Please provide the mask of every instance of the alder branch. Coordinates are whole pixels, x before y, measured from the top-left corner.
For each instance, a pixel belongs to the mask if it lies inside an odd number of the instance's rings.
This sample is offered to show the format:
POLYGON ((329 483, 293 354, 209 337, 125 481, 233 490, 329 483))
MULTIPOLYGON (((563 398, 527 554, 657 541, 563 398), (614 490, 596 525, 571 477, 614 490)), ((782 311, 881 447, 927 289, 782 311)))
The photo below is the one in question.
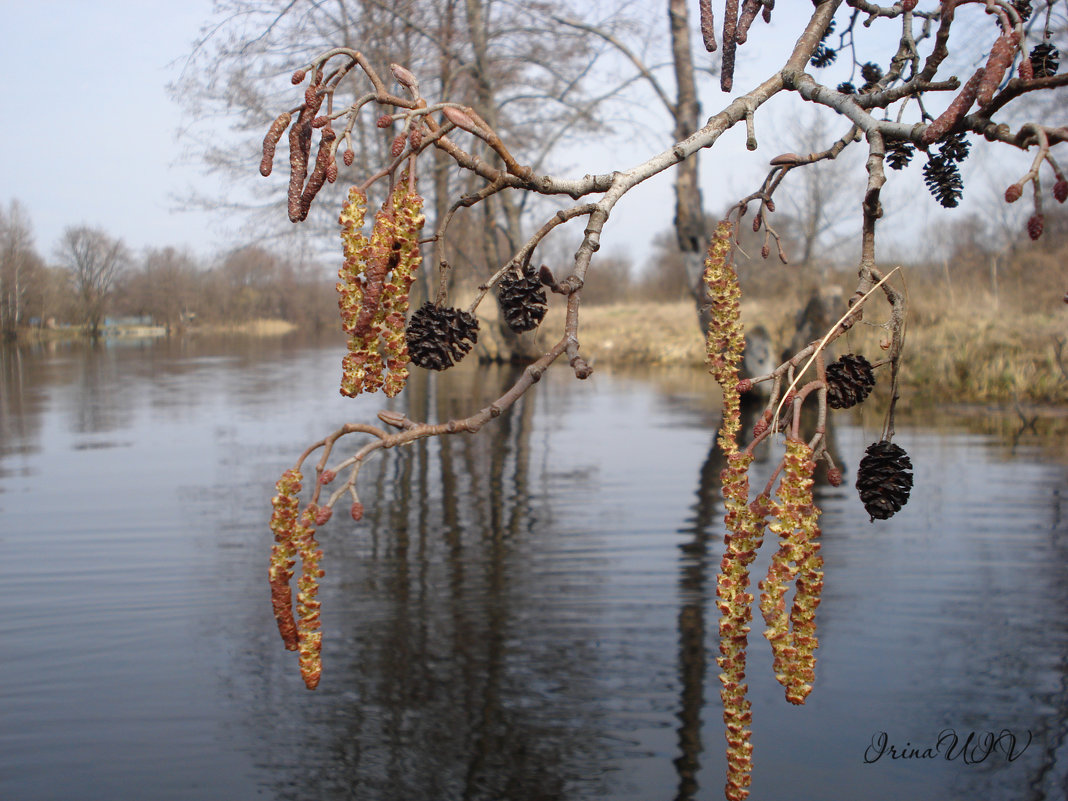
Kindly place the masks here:
MULTIPOLYGON (((264 142, 264 173, 287 126, 291 165, 290 196, 304 213, 329 170, 340 144, 375 106, 381 129, 398 129, 386 164, 353 189, 341 216, 345 261, 340 285, 343 326, 350 337, 342 389, 370 377, 356 391, 401 391, 410 359, 426 369, 447 369, 470 351, 479 325, 473 313, 491 290, 521 298, 515 331, 536 328, 545 312, 545 287, 567 298, 563 326, 556 339, 496 401, 466 416, 430 424, 387 409, 377 415, 385 427, 349 422, 307 449, 280 482, 272 523, 277 545, 272 557, 272 593, 282 611, 295 553, 303 562, 299 633, 302 667, 308 687, 317 684, 318 610, 314 580, 320 568, 311 523, 321 524, 344 495, 353 497, 353 518, 363 515, 356 486, 361 467, 378 452, 430 437, 475 432, 517 402, 562 355, 578 380, 593 373, 578 340, 583 289, 594 275, 605 226, 624 195, 717 143, 725 132, 744 122, 747 148, 755 150, 767 102, 783 92, 825 107, 850 123, 849 131, 821 152, 777 155, 759 189, 738 202, 716 228, 705 262, 708 367, 723 390, 723 420, 717 441, 727 460, 723 481, 727 534, 718 592, 728 751, 727 797, 733 801, 748 795, 748 708, 744 687, 745 642, 753 597, 743 591, 769 515, 805 558, 807 575, 795 588, 794 646, 784 647, 783 617, 768 603, 769 635, 790 701, 801 704, 810 689, 815 645, 814 611, 822 583, 811 482, 816 462, 826 462, 831 484, 843 478, 827 450, 828 408, 847 408, 870 393, 875 370, 889 366, 890 398, 880 440, 867 448, 879 469, 858 468, 857 488, 872 520, 896 513, 908 498, 911 462, 892 441, 906 331, 907 298, 877 262, 886 163, 896 168, 918 148, 929 156, 925 177, 932 186, 931 164, 953 166, 969 152, 964 133, 980 133, 991 147, 1036 148, 1029 171, 1005 192, 1012 203, 1031 182, 1036 212, 1027 225, 1032 238, 1042 233, 1040 170, 1053 170, 1055 200, 1065 202, 1068 184, 1051 150, 1068 140, 1068 127, 1030 121, 1011 128, 993 117, 1024 93, 1052 91, 1068 83, 1062 75, 1008 77, 1007 70, 1024 46, 1025 34, 1018 9, 1003 0, 950 0, 921 11, 913 0, 883 6, 863 0, 844 0, 851 12, 848 47, 854 49, 853 25, 900 20, 901 30, 886 73, 873 62, 863 64, 864 87, 829 88, 806 70, 843 0, 827 0, 816 5, 783 64, 757 85, 725 104, 695 131, 628 168, 577 178, 552 176, 517 161, 500 134, 469 105, 422 97, 417 77, 402 66, 391 66, 402 92, 393 93, 361 52, 337 47, 317 56, 292 77, 295 85, 309 78, 303 102, 274 121, 264 142), (834 326, 763 375, 749 379, 738 375, 745 342, 740 319, 740 290, 732 259, 738 244, 737 224, 752 201, 760 202, 753 229, 765 228, 764 257, 773 237, 784 262, 780 236, 769 224, 775 193, 788 173, 833 158, 861 139, 867 142, 866 185, 856 200, 862 222, 858 244, 856 289, 834 326), (406 319, 409 288, 425 242, 443 247, 460 211, 511 199, 566 196, 573 202, 552 213, 483 280, 466 310, 446 307, 450 263, 440 257, 438 295, 406 319), (422 238, 422 199, 416 192, 418 158, 432 148, 444 154, 472 180, 466 193, 448 204, 432 236, 422 238), (965 79, 938 74, 948 57, 955 12, 965 5, 992 17, 983 65, 965 79), (873 364, 854 353, 826 365, 826 349, 866 316, 866 303, 879 292, 890 306, 882 357, 873 364), (531 269, 534 253, 562 224, 584 217, 583 236, 559 280, 548 268, 531 269), (764 490, 750 503, 748 470, 757 446, 773 447, 778 433, 787 435, 781 458, 764 490), (770 398, 744 447, 738 445, 740 396, 758 384, 770 384, 770 398), (298 523, 296 498, 303 463, 320 451, 314 492, 298 523), (367 191, 381 181, 389 189, 369 236, 362 234, 367 191), (356 75, 371 84, 350 106, 334 109, 334 94, 343 81, 356 75), (332 468, 329 462, 348 436, 366 437, 332 468), (944 95, 949 107, 937 116, 927 113, 924 100, 944 95), (320 491, 343 469, 349 475, 323 504, 320 491), (815 411, 815 433, 801 441, 804 410, 815 411), (309 170, 311 140, 320 130, 320 152, 309 170), (330 127, 338 119, 346 122, 340 137, 330 127), (770 498, 777 480, 779 501, 770 498)), ((722 87, 732 88, 734 62, 758 12, 769 21, 772 0, 724 0, 722 87)), ((648 66, 619 38, 583 21, 551 16, 555 22, 600 37, 630 61, 674 117, 676 109, 648 66)), ((945 205, 955 204, 957 186, 943 176, 936 197, 945 205)), ((701 25, 711 46, 711 3, 701 3, 701 25)), ((280 626, 290 645, 293 628, 281 615, 280 626)), ((570 85, 551 100, 564 103, 570 85)))

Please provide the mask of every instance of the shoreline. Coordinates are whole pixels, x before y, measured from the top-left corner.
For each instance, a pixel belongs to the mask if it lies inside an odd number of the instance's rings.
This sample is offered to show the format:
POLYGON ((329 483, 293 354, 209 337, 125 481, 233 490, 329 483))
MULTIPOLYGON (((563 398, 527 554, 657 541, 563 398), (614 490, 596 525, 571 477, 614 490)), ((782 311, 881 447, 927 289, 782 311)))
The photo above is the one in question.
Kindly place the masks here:
MULTIPOLYGON (((1051 314, 1005 314, 995 309, 970 306, 966 310, 945 309, 941 315, 916 314, 910 325, 910 346, 906 347, 900 386, 913 400, 971 409, 990 407, 1025 420, 1031 415, 1068 415, 1068 310, 1051 314)), ((621 303, 583 306, 578 334, 583 354, 592 365, 660 368, 675 367, 704 368, 705 349, 692 300, 656 303, 621 303)), ((162 328, 140 337, 114 332, 101 338, 108 341, 213 336, 276 338, 309 331, 294 323, 278 319, 258 319, 236 324, 201 324, 167 334, 162 328)), ((747 328, 764 326, 776 348, 791 338, 794 312, 760 300, 743 300, 742 319, 747 328)), ((856 326, 835 343, 834 353, 858 352, 874 360, 880 352, 881 326, 864 324, 856 326)), ((71 327, 58 329, 23 329, 17 339, 6 341, 12 345, 87 340, 81 328, 71 327)), ((553 304, 536 334, 537 342, 547 348, 563 328, 563 304, 553 304)), ((492 340, 497 323, 495 304, 487 304, 480 318, 486 340, 492 340)))

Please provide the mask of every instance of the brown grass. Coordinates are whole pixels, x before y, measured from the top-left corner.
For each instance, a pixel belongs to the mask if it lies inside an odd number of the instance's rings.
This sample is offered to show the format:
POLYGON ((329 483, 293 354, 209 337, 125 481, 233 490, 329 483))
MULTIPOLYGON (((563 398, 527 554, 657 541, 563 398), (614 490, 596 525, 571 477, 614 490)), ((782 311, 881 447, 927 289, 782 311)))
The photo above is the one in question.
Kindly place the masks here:
POLYGON ((246 322, 230 324, 201 324, 189 330, 193 333, 204 334, 219 334, 267 337, 284 335, 296 330, 298 326, 291 322, 279 319, 255 319, 246 322))
MULTIPOLYGON (((1019 402, 1068 404, 1068 307, 1051 313, 1015 313, 978 299, 949 308, 934 305, 922 298, 912 297, 902 378, 904 388, 915 398, 957 403, 1019 402), (1057 340, 1066 343, 1057 361, 1057 340)), ((626 303, 582 308, 579 337, 588 360, 616 365, 701 366, 704 360, 704 347, 692 303, 626 303)), ((879 358, 886 331, 870 322, 886 320, 885 302, 872 302, 865 320, 837 343, 837 353, 860 352, 873 361, 879 358)), ((743 302, 743 318, 747 326, 764 325, 777 343, 789 342, 795 309, 782 310, 770 301, 743 302)), ((563 307, 556 303, 541 326, 540 338, 550 342, 563 327, 563 307)))

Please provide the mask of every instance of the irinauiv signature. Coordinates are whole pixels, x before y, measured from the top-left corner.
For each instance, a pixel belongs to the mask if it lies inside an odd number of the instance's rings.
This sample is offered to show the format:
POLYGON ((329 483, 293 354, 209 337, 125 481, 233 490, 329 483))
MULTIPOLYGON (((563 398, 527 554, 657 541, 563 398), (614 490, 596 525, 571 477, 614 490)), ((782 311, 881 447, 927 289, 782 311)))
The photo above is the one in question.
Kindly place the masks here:
POLYGON ((980 764, 992 755, 1000 752, 1010 763, 1022 755, 1031 743, 1032 733, 1026 730, 1026 743, 1009 729, 1002 729, 999 733, 970 731, 962 738, 954 729, 943 729, 932 746, 916 746, 907 741, 903 746, 890 743, 886 732, 877 732, 872 737, 871 743, 864 751, 864 762, 870 764, 874 763, 885 757, 892 760, 928 760, 942 758, 948 761, 959 760, 967 764, 980 764))

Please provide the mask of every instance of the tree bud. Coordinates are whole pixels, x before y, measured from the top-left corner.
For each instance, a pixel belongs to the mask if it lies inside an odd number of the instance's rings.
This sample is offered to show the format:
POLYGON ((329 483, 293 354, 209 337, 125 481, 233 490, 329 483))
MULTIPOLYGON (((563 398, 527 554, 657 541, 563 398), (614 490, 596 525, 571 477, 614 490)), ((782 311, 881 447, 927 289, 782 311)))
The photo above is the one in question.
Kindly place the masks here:
POLYGON ((397 81, 406 87, 413 90, 418 88, 418 83, 415 75, 405 68, 397 64, 391 64, 390 67, 393 74, 397 81))

